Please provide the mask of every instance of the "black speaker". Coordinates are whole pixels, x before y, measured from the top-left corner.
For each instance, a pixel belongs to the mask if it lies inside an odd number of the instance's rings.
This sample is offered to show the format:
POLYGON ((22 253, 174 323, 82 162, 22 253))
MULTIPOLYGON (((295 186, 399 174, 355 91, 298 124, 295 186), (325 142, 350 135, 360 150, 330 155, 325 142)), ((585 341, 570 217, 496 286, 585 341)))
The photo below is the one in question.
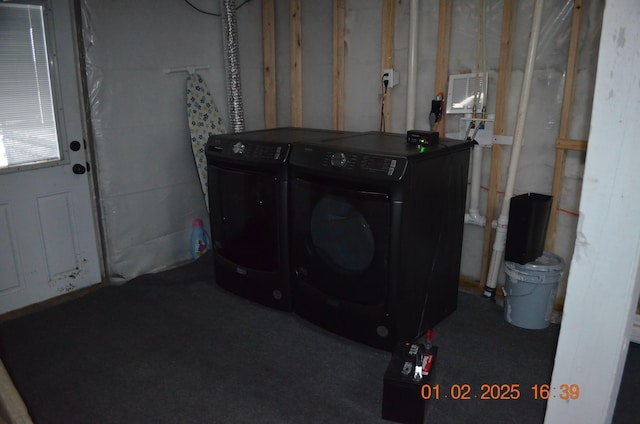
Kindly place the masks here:
POLYGON ((533 193, 528 193, 511 198, 510 205, 509 218, 505 251, 505 260, 521 264, 525 264, 534 261, 543 254, 552 200, 552 196, 533 193))

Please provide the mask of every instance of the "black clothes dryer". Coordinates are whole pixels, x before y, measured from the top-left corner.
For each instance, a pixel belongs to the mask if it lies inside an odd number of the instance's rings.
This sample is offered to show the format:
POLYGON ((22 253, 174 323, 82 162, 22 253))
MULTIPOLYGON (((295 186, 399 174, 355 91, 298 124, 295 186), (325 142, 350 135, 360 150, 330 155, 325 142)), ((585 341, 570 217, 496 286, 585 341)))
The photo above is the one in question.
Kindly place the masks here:
POLYGON ((292 306, 290 289, 288 243, 288 195, 289 173, 287 164, 293 143, 301 141, 316 141, 350 135, 346 132, 297 128, 278 128, 274 129, 211 136, 206 145, 211 232, 214 255, 215 279, 220 286, 246 298, 281 310, 291 310, 292 306))
POLYGON ((294 292, 294 310, 302 317, 333 332, 376 347, 390 350, 399 342, 408 341, 440 321, 456 309, 469 161, 471 142, 443 139, 435 146, 418 146, 406 143, 405 135, 375 132, 323 143, 299 143, 294 147, 290 161, 292 173, 291 200, 292 287, 294 292))

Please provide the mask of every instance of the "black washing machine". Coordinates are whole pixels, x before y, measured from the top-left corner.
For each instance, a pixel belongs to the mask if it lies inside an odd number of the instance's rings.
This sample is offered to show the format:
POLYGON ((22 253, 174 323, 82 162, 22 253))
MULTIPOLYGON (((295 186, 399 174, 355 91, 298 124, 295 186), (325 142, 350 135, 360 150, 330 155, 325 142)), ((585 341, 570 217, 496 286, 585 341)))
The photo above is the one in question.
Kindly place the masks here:
POLYGON ((438 323, 456 309, 470 150, 473 142, 443 139, 436 146, 418 146, 406 143, 405 135, 373 132, 322 143, 298 143, 293 149, 291 157, 291 257, 294 309, 298 315, 331 331, 375 347, 390 350, 399 342, 409 340, 438 323))
POLYGON ((246 298, 281 310, 291 310, 292 306, 289 275, 288 234, 288 195, 289 173, 287 164, 293 144, 302 141, 310 142, 349 135, 353 133, 299 128, 278 128, 274 129, 211 136, 206 146, 211 233, 214 256, 216 282, 222 287, 246 298))

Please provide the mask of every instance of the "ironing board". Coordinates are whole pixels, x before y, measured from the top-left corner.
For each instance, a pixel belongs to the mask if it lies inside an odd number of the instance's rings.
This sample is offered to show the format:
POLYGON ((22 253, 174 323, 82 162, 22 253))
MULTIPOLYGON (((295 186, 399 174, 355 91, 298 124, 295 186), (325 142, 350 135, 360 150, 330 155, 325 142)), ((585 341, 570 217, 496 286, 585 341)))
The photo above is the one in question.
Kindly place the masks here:
POLYGON ((192 149, 207 209, 209 208, 207 181, 207 164, 205 150, 206 143, 211 135, 216 134, 221 134, 226 132, 221 116, 210 92, 202 77, 196 73, 190 73, 187 83, 187 91, 186 89, 188 117, 192 149))

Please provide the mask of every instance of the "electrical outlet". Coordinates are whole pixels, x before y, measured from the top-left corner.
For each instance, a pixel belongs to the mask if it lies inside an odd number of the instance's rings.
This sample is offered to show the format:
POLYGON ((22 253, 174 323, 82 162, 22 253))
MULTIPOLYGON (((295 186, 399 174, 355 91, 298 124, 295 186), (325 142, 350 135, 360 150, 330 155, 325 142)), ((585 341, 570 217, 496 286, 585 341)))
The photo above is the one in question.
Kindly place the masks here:
POLYGON ((399 84, 399 76, 398 72, 393 69, 384 69, 383 72, 383 83, 387 82, 386 88, 391 88, 399 84))

